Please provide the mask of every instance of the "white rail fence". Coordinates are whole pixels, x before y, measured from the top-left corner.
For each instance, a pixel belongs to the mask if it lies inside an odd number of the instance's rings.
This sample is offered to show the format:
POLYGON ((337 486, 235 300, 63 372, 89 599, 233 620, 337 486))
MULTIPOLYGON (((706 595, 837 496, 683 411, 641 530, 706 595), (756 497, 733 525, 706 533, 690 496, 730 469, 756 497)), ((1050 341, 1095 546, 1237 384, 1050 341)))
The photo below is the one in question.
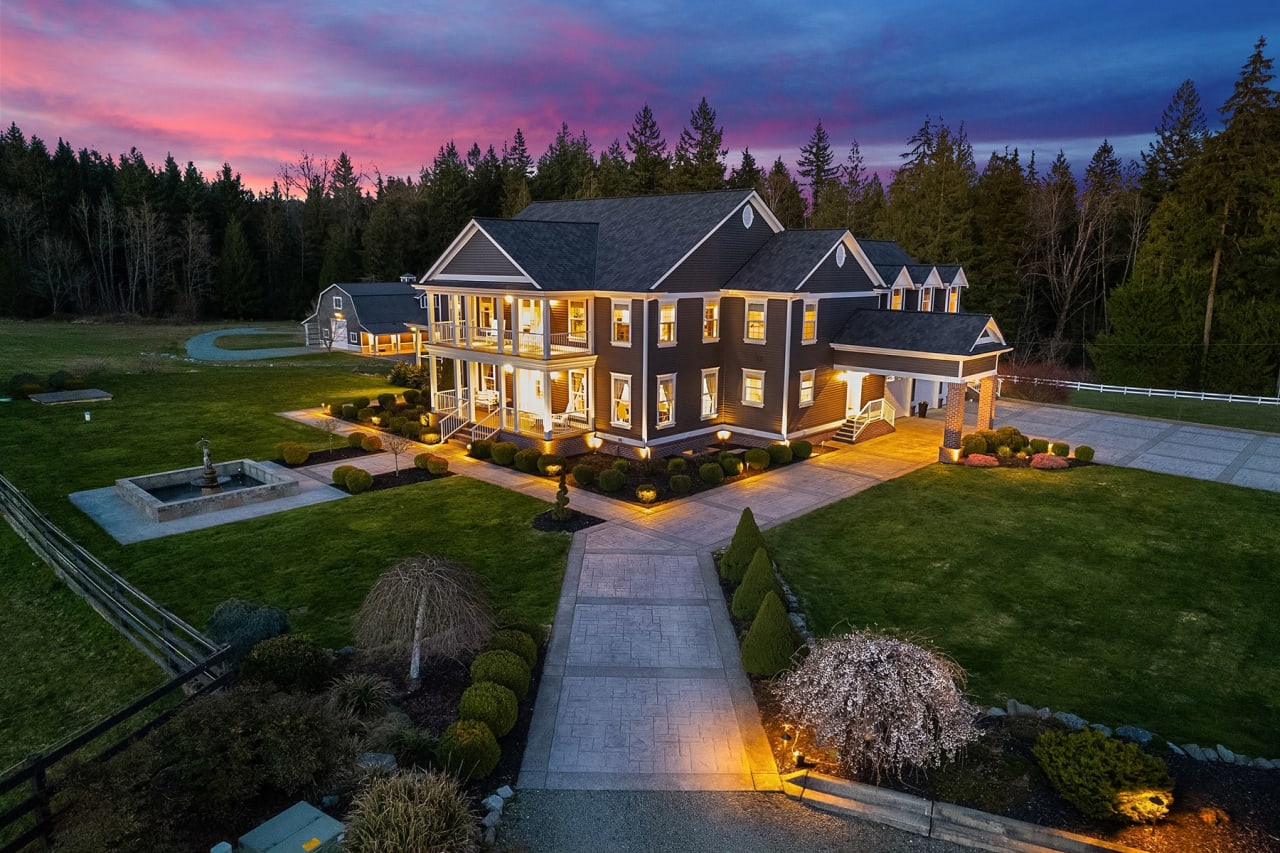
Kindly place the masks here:
POLYGON ((1003 394, 1003 385, 1006 381, 1068 388, 1076 390, 1090 391, 1138 396, 1254 404, 1261 405, 1280 405, 1280 397, 1267 397, 1233 394, 1226 394, 1170 389, 1159 389, 1078 382, 1062 380, 1015 376, 998 376, 999 391, 1003 394))

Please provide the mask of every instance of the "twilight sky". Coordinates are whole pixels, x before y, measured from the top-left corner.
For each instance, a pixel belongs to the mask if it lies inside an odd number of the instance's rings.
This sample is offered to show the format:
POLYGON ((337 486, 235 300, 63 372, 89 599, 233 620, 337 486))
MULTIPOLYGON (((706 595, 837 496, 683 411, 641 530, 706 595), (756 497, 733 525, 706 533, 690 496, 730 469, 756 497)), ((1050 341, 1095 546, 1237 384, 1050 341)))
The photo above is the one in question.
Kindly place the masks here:
POLYGON ((1212 126, 1258 36, 1268 36, 1267 56, 1280 59, 1280 6, 1272 0, 1165 0, 1046 3, 830 0, 803 2, 646 0, 470 0, 466 3, 239 0, 4 0, 0 7, 0 125, 16 122, 27 135, 116 155, 137 146, 154 168, 171 152, 182 166, 190 159, 209 177, 226 161, 255 189, 262 189, 303 151, 331 159, 344 150, 365 173, 415 177, 450 138, 464 151, 475 141, 499 150, 520 126, 535 158, 546 150, 561 122, 587 133, 597 153, 626 132, 643 103, 650 103, 671 149, 702 95, 718 113, 732 164, 746 145, 764 166, 780 153, 793 168, 797 151, 821 118, 840 159, 856 137, 869 164, 887 175, 926 114, 966 125, 979 165, 1006 144, 1048 160, 1062 147, 1078 172, 1105 136, 1125 160, 1143 150, 1180 81, 1193 78, 1212 126))

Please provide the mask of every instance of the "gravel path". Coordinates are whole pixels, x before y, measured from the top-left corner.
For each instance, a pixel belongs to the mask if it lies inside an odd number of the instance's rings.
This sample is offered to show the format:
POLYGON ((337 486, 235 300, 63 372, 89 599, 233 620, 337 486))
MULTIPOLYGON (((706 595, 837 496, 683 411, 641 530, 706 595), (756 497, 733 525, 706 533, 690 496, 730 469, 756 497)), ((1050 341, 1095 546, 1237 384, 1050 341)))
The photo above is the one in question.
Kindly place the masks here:
POLYGON ((967 853, 970 848, 918 836, 885 826, 839 817, 809 808, 778 793, 744 792, 592 791, 521 790, 503 813, 496 850, 512 853, 631 851, 658 853, 665 851, 733 851, 737 853, 800 850, 810 853, 907 853, 967 853))
POLYGON ((251 328, 233 328, 213 331, 192 337, 186 343, 186 349, 189 357, 203 361, 252 361, 283 358, 314 353, 318 351, 304 347, 262 349, 237 351, 218 348, 215 344, 216 339, 223 336, 257 334, 270 334, 267 330, 251 328))

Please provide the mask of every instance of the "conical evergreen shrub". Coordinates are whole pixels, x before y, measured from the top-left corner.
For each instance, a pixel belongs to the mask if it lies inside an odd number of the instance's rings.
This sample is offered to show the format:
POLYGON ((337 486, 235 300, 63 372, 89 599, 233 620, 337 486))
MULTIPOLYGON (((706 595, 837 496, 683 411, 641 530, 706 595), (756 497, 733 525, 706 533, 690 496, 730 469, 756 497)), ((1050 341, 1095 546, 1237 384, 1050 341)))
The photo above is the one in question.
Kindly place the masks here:
POLYGON ((721 560, 720 573, 723 578, 734 583, 740 583, 757 549, 765 546, 764 539, 749 507, 743 511, 729 546, 721 560))
POLYGON ((741 647, 741 659, 744 670, 751 675, 772 677, 790 666, 792 656, 801 644, 779 596, 773 591, 769 591, 764 597, 741 647))
POLYGON ((732 600, 731 609, 734 616, 740 619, 751 619, 758 610, 765 596, 770 592, 781 593, 774 574, 771 561, 765 549, 762 547, 757 549, 732 600))

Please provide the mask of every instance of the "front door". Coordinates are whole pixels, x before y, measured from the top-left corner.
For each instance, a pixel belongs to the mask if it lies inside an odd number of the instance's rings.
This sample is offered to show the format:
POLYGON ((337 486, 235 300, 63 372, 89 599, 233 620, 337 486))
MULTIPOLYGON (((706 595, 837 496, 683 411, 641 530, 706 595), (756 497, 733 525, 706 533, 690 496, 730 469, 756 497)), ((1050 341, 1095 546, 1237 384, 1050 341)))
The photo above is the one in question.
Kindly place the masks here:
POLYGON ((333 322, 333 341, 334 345, 345 349, 348 345, 348 327, 346 319, 335 319, 333 322))

